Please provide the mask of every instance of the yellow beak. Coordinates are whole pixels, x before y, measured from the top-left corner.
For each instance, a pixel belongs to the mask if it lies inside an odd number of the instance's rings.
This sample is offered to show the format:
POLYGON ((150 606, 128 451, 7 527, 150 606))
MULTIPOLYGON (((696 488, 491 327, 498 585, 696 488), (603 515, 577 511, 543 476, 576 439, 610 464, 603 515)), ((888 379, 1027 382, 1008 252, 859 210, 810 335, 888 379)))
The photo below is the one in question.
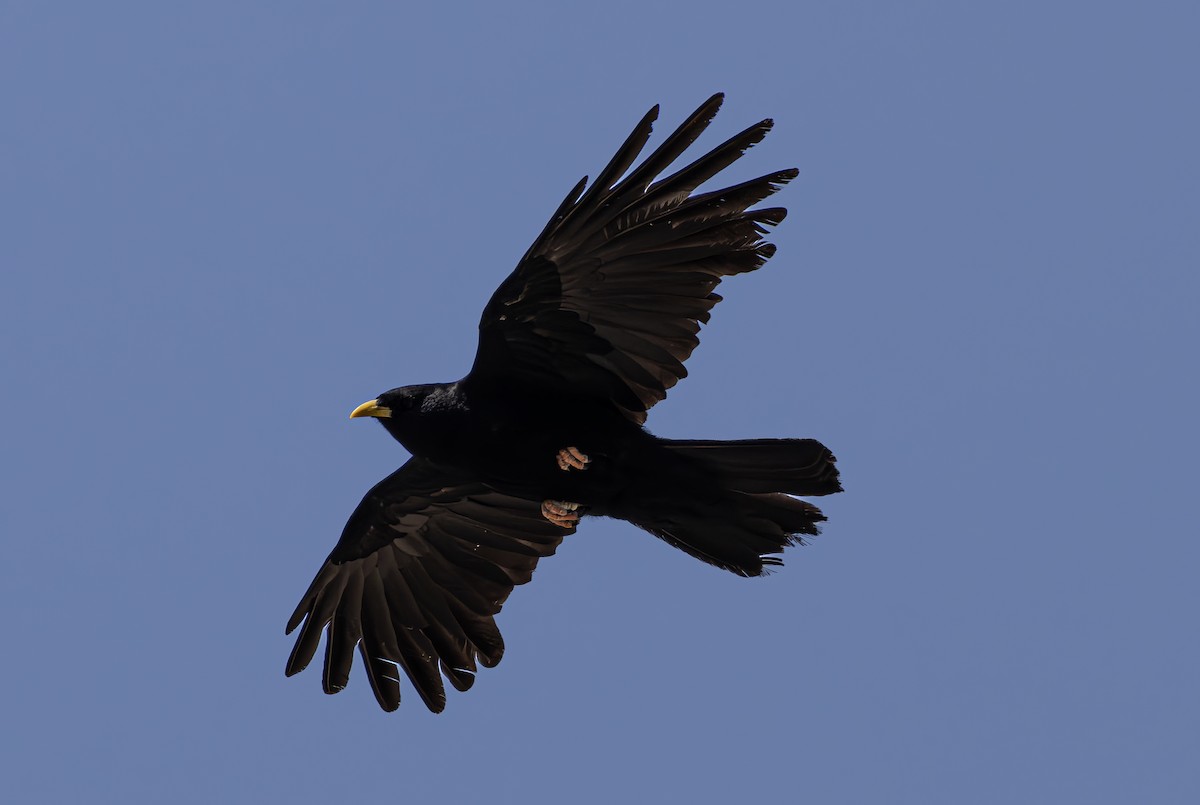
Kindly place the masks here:
POLYGON ((352 411, 349 418, 369 417, 386 418, 390 418, 392 409, 379 406, 376 398, 360 405, 352 411))

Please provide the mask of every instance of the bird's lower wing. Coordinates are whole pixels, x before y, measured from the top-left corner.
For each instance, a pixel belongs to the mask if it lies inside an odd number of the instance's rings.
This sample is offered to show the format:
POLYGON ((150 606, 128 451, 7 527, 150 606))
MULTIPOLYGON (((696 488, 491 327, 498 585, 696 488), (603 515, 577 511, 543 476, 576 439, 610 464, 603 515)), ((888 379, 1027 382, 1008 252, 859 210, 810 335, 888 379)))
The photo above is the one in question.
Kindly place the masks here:
POLYGON ((450 476, 422 459, 413 459, 374 487, 350 516, 340 540, 296 608, 287 626, 287 633, 301 627, 285 671, 290 676, 304 670, 315 655, 323 631, 327 635, 322 687, 329 694, 346 687, 356 645, 362 657, 375 695, 383 710, 395 710, 401 701, 398 669, 403 669, 429 709, 438 713, 446 706, 442 675, 461 692, 471 687, 478 663, 488 668, 500 662, 504 644, 494 619, 514 586, 529 581, 539 559, 553 554, 569 530, 544 519, 539 503, 500 494, 478 482, 450 476))

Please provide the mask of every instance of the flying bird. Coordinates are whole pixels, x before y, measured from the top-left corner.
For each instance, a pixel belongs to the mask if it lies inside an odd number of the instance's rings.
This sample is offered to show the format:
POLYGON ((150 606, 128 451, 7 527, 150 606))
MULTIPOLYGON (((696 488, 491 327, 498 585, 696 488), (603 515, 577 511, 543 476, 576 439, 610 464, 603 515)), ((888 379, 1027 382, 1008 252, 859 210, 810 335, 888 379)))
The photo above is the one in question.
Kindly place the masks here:
POLYGON ((300 629, 285 671, 289 677, 305 669, 325 636, 323 689, 334 694, 347 685, 356 646, 379 706, 390 712, 400 705, 402 669, 430 711, 441 712, 447 702, 443 678, 460 692, 471 688, 479 665, 493 667, 505 649, 494 619, 515 585, 528 583, 539 560, 552 554, 586 514, 624 519, 702 561, 744 576, 761 576, 785 548, 819 532, 820 509, 797 498, 841 491, 833 453, 814 439, 676 440, 657 438, 643 427, 649 409, 686 375, 684 363, 698 344, 698 332, 721 297, 713 292, 723 278, 759 269, 776 249, 762 237, 787 214, 783 207, 753 208, 798 174, 791 168, 710 192, 694 192, 764 138, 773 121, 759 122, 684 167, 662 176, 709 125, 724 98, 712 96, 635 168, 659 112, 651 108, 590 187, 586 177, 572 188, 508 278, 499 286, 483 311, 475 360, 468 374, 457 382, 397 387, 355 408, 350 417, 373 417, 412 454, 410 460, 367 493, 291 617, 286 632, 300 629))

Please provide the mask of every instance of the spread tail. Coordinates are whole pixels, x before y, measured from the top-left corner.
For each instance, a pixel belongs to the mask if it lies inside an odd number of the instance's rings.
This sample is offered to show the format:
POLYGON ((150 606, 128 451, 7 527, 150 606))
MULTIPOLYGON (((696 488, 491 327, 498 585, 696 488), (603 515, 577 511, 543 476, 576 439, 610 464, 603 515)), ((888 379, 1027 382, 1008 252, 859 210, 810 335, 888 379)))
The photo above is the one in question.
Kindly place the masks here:
POLYGON ((819 534, 818 523, 826 519, 818 507, 791 495, 824 495, 842 491, 833 454, 822 443, 809 439, 760 439, 728 441, 692 440, 663 440, 660 444, 683 461, 671 487, 676 491, 669 503, 660 498, 629 520, 670 544, 706 562, 745 576, 763 575, 765 567, 783 564, 778 555, 786 546, 803 544, 803 536, 819 534))

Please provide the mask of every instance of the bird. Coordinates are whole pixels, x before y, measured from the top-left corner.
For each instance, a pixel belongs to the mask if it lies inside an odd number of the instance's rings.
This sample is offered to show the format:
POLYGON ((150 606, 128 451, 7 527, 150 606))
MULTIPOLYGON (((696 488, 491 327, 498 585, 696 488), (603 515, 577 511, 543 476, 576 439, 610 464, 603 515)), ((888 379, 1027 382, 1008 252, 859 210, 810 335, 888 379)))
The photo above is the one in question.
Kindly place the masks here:
POLYGON ((764 138, 774 123, 766 118, 668 174, 717 114, 724 95, 710 97, 640 163, 660 107, 650 109, 590 186, 586 176, 574 186, 482 311, 474 363, 460 381, 396 387, 353 409, 351 418, 375 418, 412 458, 367 492, 287 623, 286 634, 299 630, 285 670, 289 678, 308 667, 325 637, 322 688, 331 695, 347 687, 356 648, 379 707, 392 712, 400 705, 402 675, 435 714, 446 708, 446 681, 459 692, 472 688, 479 668, 499 664, 505 645, 494 620, 514 587, 530 581, 538 561, 553 554, 586 516, 623 519, 703 562, 745 577, 761 576, 781 564, 780 552, 818 533, 824 514, 804 498, 842 491, 835 456, 816 439, 675 440, 657 437, 644 427, 648 412, 687 373, 684 364, 699 343, 698 334, 721 297, 713 291, 724 278, 758 270, 776 251, 763 237, 787 215, 783 207, 755 207, 798 175, 790 168, 712 191, 696 192, 764 138))

